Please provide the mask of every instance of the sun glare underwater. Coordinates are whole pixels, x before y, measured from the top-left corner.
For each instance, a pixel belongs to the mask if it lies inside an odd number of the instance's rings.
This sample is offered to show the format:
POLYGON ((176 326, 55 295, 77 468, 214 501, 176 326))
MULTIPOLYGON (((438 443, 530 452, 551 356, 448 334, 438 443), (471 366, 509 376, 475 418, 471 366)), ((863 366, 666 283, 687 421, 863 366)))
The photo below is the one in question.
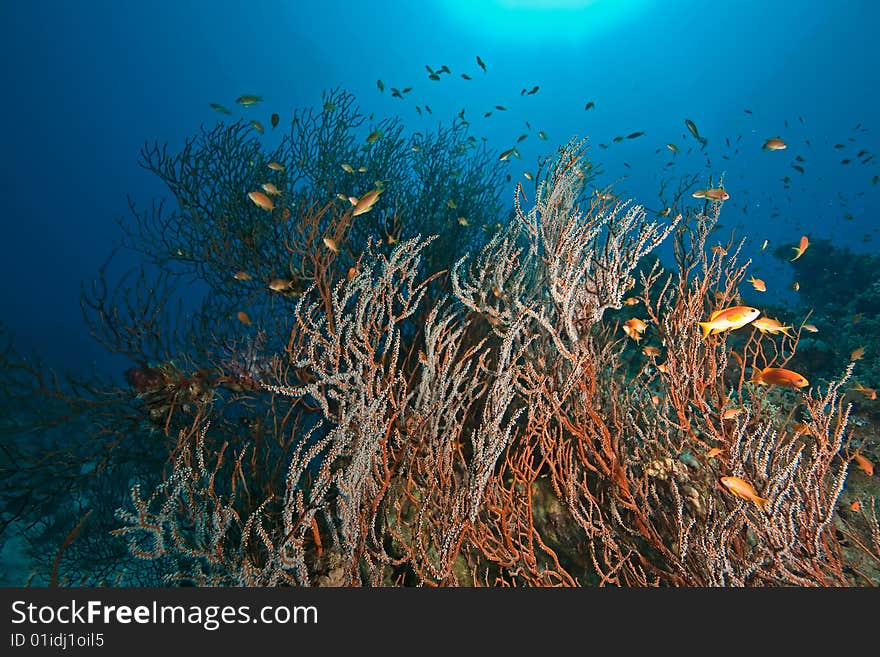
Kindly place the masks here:
POLYGON ((880 3, 544 0, 243 3, 221 0, 209 3, 2 3, 4 78, 16 101, 3 104, 4 226, 0 476, 0 570, 5 586, 876 586, 880 581, 877 463, 880 414, 879 93, 867 47, 880 27, 880 3))

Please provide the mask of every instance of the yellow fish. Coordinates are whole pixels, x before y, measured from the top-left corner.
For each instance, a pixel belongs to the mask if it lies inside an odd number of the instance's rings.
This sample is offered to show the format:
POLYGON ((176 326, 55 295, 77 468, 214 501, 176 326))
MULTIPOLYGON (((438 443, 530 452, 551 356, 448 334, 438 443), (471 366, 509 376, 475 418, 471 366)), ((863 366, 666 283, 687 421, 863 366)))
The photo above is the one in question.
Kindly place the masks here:
POLYGON ((754 502, 762 511, 767 512, 766 506, 770 501, 769 499, 760 497, 755 490, 752 485, 742 478, 733 476, 725 476, 721 478, 721 483, 737 497, 754 502))
POLYGON ((734 306, 719 310, 712 313, 707 321, 698 323, 703 333, 703 340, 711 333, 715 334, 723 331, 736 329, 745 326, 759 317, 760 311, 756 308, 745 306, 734 306))
POLYGON ((255 205, 267 211, 272 211, 274 208, 274 204, 268 196, 262 192, 258 191, 253 191, 248 193, 248 196, 255 205))
POLYGON ((766 317, 760 317, 752 322, 753 326, 763 333, 769 333, 774 334, 780 332, 791 338, 796 337, 788 331, 794 327, 790 325, 784 326, 777 320, 766 317))
POLYGON ((761 279, 756 278, 753 276, 747 280, 749 281, 753 286, 756 291, 762 292, 766 292, 766 287, 765 282, 761 279))
POLYGON ((382 191, 381 189, 373 189, 356 200, 354 210, 352 216, 357 216, 365 213, 369 211, 377 201, 378 197, 382 191))

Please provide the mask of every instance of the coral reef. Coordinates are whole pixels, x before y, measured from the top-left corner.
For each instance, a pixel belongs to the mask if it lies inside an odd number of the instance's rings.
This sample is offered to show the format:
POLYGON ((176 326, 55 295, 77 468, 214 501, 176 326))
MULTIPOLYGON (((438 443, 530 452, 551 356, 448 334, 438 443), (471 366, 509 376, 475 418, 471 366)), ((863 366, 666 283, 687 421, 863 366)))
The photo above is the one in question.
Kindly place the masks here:
MULTIPOLYGON (((68 428, 71 415, 85 418, 81 443, 56 447, 68 457, 54 461, 45 419, 35 424, 47 436, 36 444, 9 439, 2 470, 18 481, 55 481, 52 497, 20 503, 19 518, 30 517, 53 504, 54 532, 30 535, 35 554, 43 550, 38 580, 64 583, 340 586, 344 585, 623 586, 843 586, 876 583, 880 544, 874 496, 861 494, 855 511, 845 484, 856 463, 851 392, 854 363, 828 361, 822 381, 804 364, 805 334, 762 332, 748 325, 703 336, 698 327, 714 311, 735 305, 747 271, 738 243, 718 250, 707 243, 724 204, 708 200, 689 208, 681 180, 669 216, 650 220, 643 206, 591 188, 597 175, 584 141, 573 140, 541 164, 532 194, 517 184, 509 221, 498 193, 506 164, 468 135, 463 123, 408 137, 397 120, 374 122, 360 114, 351 96, 337 90, 324 96, 324 110, 298 112, 279 148, 267 154, 243 122, 206 129, 175 156, 157 145, 144 148, 143 165, 167 183, 178 209, 134 210, 126 245, 145 255, 145 266, 111 287, 103 274, 82 299, 95 338, 127 360, 125 387, 45 380, 43 368, 6 357, 7 388, 32 399, 53 399, 70 413, 53 421, 68 428), (804 388, 768 384, 756 375, 770 367, 802 370, 812 382, 804 388), (195 279, 205 291, 195 310, 173 304, 177 289, 195 279), (270 179, 279 192, 267 210, 247 196, 270 179), (654 253, 665 240, 673 246, 673 266, 664 267, 654 253), (357 199, 377 189, 371 210, 357 214, 357 199)), ((2 497, 7 514, 16 500, 7 488, 2 497)), ((19 437, 28 427, 19 422, 7 434, 19 437)))

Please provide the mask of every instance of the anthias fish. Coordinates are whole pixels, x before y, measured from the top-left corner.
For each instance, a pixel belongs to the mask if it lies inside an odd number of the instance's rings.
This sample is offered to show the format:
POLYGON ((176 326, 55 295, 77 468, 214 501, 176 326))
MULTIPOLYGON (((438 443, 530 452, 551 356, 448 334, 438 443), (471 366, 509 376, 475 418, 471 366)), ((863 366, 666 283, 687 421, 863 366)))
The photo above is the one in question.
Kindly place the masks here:
POLYGON ((714 334, 743 327, 758 318, 760 314, 759 310, 755 308, 747 306, 734 306, 718 310, 712 313, 707 321, 698 323, 703 333, 702 337, 705 339, 710 333, 714 334))
POLYGON ((755 375, 754 382, 763 385, 774 385, 782 387, 801 388, 808 386, 810 382, 802 375, 789 369, 772 367, 765 367, 755 375))
POLYGON ((759 496, 752 485, 744 479, 736 476, 725 476, 721 478, 721 483, 737 497, 753 502, 758 506, 761 511, 767 512, 766 506, 771 500, 759 496))

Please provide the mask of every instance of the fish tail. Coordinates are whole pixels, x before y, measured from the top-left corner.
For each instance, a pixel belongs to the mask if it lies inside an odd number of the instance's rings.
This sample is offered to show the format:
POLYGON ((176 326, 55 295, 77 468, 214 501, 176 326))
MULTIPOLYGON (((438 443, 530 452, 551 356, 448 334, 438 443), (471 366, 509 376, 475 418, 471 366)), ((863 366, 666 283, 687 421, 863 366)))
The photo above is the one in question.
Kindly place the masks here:
POLYGON ((756 496, 752 499, 762 512, 768 513, 766 505, 770 503, 771 500, 767 499, 769 498, 764 498, 756 496))
POLYGON ((712 330, 711 322, 700 322, 699 325, 702 331, 702 339, 706 339, 712 330))

